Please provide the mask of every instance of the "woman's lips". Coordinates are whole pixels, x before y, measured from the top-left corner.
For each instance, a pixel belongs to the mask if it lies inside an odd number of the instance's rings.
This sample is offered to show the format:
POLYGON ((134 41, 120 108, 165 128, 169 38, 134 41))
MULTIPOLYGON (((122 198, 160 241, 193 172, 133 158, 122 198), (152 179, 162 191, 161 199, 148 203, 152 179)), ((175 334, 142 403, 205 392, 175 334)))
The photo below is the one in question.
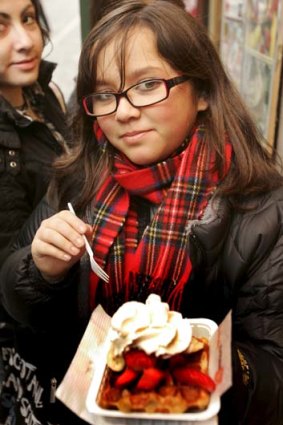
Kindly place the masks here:
POLYGON ((135 131, 124 133, 121 137, 125 142, 129 143, 133 143, 141 141, 141 140, 146 134, 146 137, 151 130, 142 130, 140 131, 135 131))
POLYGON ((14 62, 13 61, 12 66, 25 71, 29 71, 33 69, 37 66, 38 60, 35 58, 31 58, 33 59, 21 60, 23 61, 14 62))

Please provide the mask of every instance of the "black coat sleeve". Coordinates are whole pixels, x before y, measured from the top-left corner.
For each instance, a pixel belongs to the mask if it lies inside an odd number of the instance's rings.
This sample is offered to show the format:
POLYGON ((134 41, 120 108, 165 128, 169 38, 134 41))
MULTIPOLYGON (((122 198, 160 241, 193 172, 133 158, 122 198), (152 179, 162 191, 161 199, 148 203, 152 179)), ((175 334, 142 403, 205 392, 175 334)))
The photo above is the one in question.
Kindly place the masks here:
POLYGON ((35 266, 31 254, 31 243, 36 232, 42 220, 47 218, 56 212, 43 200, 34 211, 30 218, 22 229, 13 247, 13 252, 6 260, 1 270, 0 278, 2 303, 10 316, 20 323, 35 328, 45 329, 54 326, 60 318, 60 323, 66 322, 71 315, 76 303, 76 296, 75 285, 77 274, 77 266, 73 267, 66 278, 59 283, 53 284, 45 281, 35 266), (64 306, 64 314, 62 314, 62 306, 64 306))
POLYGON ((188 287, 186 300, 188 315, 193 312, 194 317, 208 317, 220 323, 230 309, 232 312, 233 387, 223 395, 219 425, 283 425, 283 188, 276 191, 256 198, 250 198, 246 209, 242 211, 228 209, 230 220, 225 220, 226 210, 223 205, 223 216, 217 211, 216 219, 212 223, 200 225, 194 229, 196 240, 191 246, 194 274, 188 287))
POLYGON ((283 425, 283 204, 282 195, 278 194, 278 199, 263 202, 256 211, 245 214, 234 227, 234 247, 239 259, 232 266, 241 270, 233 289, 233 346, 234 386, 232 390, 234 403, 233 412, 238 412, 239 424, 250 425, 256 425, 260 423, 267 425, 283 425))
POLYGON ((41 222, 45 219, 52 216, 56 212, 47 202, 46 198, 43 198, 36 208, 34 209, 29 218, 25 223, 19 233, 17 238, 14 243, 12 247, 13 252, 32 243, 34 237, 37 230, 40 226, 41 222))

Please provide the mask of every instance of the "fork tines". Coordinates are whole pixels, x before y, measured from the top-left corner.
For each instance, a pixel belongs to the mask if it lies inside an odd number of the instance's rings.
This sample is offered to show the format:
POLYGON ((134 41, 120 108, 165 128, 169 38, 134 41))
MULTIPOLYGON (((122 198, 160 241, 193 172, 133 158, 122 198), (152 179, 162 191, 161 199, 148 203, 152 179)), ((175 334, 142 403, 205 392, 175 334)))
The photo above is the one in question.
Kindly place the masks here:
MULTIPOLYGON (((82 235, 85 244, 86 250, 89 256, 90 260, 91 267, 94 273, 103 280, 107 283, 109 282, 109 277, 107 273, 103 270, 95 260, 94 257, 92 249, 85 235, 82 235)), ((73 207, 71 203, 68 203, 68 207, 71 212, 75 215, 77 215, 76 214, 73 207)))

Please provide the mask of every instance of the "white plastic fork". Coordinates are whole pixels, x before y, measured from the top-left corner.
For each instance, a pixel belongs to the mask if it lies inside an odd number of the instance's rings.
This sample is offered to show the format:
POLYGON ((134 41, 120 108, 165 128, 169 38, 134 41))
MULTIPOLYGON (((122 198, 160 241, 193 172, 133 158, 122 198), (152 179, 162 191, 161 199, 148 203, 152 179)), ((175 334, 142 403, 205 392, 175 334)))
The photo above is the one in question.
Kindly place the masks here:
MULTIPOLYGON (((95 260, 94 257, 92 249, 85 235, 82 235, 85 244, 86 250, 89 256, 90 260, 90 264, 93 272, 99 277, 107 283, 109 282, 109 277, 107 273, 103 270, 95 260)), ((71 212, 75 215, 77 215, 76 214, 73 207, 71 203, 68 203, 68 207, 71 212)))

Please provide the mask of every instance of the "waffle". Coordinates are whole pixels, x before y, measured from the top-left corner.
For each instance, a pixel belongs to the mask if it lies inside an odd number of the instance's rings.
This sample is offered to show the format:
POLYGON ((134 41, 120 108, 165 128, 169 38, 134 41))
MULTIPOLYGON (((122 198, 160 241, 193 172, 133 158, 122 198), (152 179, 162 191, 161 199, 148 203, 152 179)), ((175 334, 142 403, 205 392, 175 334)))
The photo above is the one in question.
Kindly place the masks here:
POLYGON ((213 388, 213 381, 207 376, 208 368, 209 349, 208 342, 205 338, 197 338, 193 337, 190 347, 183 353, 167 358, 157 358, 154 367, 155 375, 159 371, 161 375, 160 381, 153 390, 150 387, 152 383, 151 379, 148 380, 149 388, 139 388, 139 380, 144 371, 143 369, 136 372, 136 377, 127 385, 118 385, 119 380, 125 371, 115 372, 108 367, 106 367, 97 397, 97 404, 104 409, 118 410, 124 412, 165 413, 183 413, 203 410, 207 408, 213 388), (177 373, 181 371, 181 378, 177 373))

